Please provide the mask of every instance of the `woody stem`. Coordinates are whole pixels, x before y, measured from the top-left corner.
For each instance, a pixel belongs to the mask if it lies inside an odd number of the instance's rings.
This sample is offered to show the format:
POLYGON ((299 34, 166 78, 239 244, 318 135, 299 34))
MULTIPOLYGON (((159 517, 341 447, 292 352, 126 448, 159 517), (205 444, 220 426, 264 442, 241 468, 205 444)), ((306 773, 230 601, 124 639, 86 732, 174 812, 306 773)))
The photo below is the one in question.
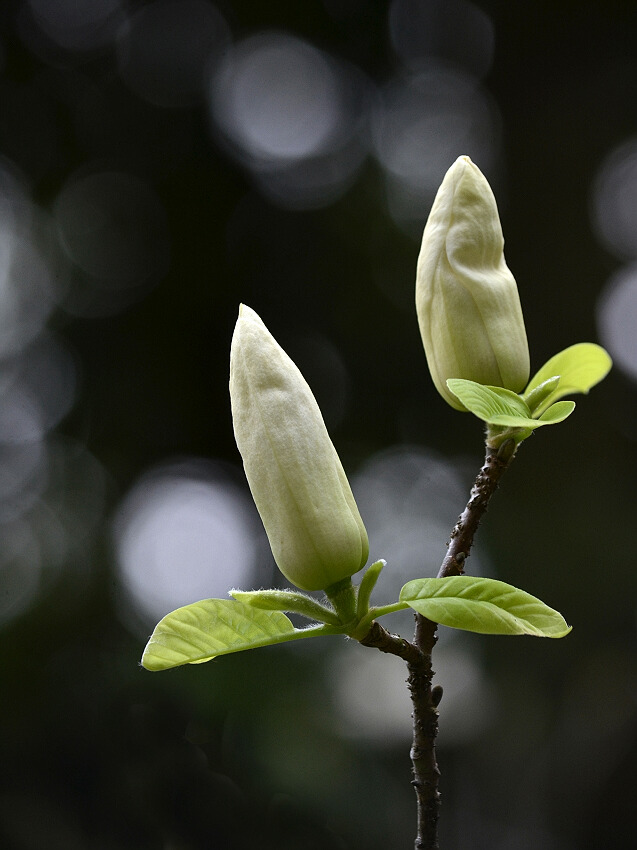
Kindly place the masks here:
MULTIPOLYGON (((373 620, 369 632, 360 642, 398 656, 408 663, 408 686, 412 702, 413 736, 411 752, 413 775, 412 783, 417 797, 417 835, 414 850, 438 850, 438 822, 440 806, 439 780, 440 776, 436 758, 435 745, 438 729, 438 707, 442 694, 441 686, 433 686, 432 652, 437 639, 437 624, 417 613, 413 643, 391 634, 373 620)), ((457 521, 451 534, 447 551, 438 573, 439 578, 461 575, 472 547, 476 532, 502 476, 514 457, 516 446, 510 439, 497 447, 487 445, 484 463, 474 482, 467 505, 457 521)))

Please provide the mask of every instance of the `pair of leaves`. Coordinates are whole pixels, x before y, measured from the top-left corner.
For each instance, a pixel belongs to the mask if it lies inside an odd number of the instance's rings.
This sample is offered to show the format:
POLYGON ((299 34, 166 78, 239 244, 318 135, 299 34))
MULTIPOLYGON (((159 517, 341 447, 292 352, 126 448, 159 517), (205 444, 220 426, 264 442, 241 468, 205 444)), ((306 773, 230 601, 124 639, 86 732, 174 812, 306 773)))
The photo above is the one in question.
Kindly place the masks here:
POLYGON ((532 418, 530 409, 523 398, 511 391, 503 388, 487 386, 463 379, 448 379, 447 384, 451 391, 469 411, 487 423, 501 427, 533 430, 542 426, 562 421, 570 415, 576 406, 573 401, 563 401, 554 403, 538 418, 532 418))
MULTIPOLYGON (((161 670, 189 663, 201 663, 220 655, 298 639, 347 633, 343 627, 325 624, 297 630, 283 612, 270 609, 274 598, 271 591, 263 591, 262 601, 258 591, 244 595, 247 601, 209 599, 180 608, 163 618, 157 626, 144 652, 142 663, 148 670, 161 670)), ((557 638, 565 635, 571 630, 560 614, 529 594, 503 582, 485 578, 461 576, 444 578, 427 578, 410 581, 402 588, 399 603, 385 607, 393 611, 409 607, 433 621, 447 626, 486 634, 529 635, 557 638)), ((370 609, 369 615, 380 616, 390 610, 370 609)), ((286 593, 281 593, 281 605, 285 604, 286 593)))
POLYGON ((486 386, 463 379, 448 379, 447 386, 466 408, 490 425, 507 428, 517 428, 529 431, 542 426, 561 422, 571 414, 575 406, 573 401, 560 401, 564 396, 576 393, 586 393, 606 376, 613 363, 606 351, 598 345, 590 343, 580 343, 567 348, 553 357, 534 375, 523 395, 518 395, 510 390, 498 387, 486 386), (528 404, 533 398, 532 409, 528 404))

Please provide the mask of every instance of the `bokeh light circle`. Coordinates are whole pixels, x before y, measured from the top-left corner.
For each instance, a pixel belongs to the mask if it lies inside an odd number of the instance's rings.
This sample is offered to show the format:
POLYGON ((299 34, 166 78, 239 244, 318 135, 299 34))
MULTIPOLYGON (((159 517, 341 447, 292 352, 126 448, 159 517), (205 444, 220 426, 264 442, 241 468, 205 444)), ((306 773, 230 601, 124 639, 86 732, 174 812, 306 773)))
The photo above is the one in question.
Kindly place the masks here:
MULTIPOLYGON (((373 560, 383 557, 388 562, 377 583, 379 597, 389 599, 397 599, 403 584, 414 578, 435 576, 444 557, 449 533, 457 518, 458 506, 464 504, 468 487, 454 465, 417 446, 394 446, 371 457, 352 478, 352 488, 370 539, 370 553, 373 560)), ((472 553, 473 569, 476 574, 485 574, 487 569, 478 546, 472 553)), ((391 615, 410 629, 412 624, 411 612, 391 615)))
POLYGON ((69 258, 97 283, 107 287, 122 288, 140 284, 163 274, 167 269, 169 257, 167 223, 164 209, 158 196, 141 178, 129 173, 108 171, 73 177, 68 180, 56 200, 54 211, 60 241, 69 258))
POLYGON ((635 224, 637 220, 637 137, 623 143, 609 154, 602 164, 595 179, 592 192, 591 214, 593 227, 599 239, 610 252, 622 259, 630 259, 637 258, 637 228, 635 224))
POLYGON ((317 209, 334 202, 349 188, 360 170, 369 150, 368 125, 374 86, 356 66, 332 56, 303 40, 284 32, 268 31, 246 39, 231 49, 211 74, 209 92, 211 127, 217 141, 251 173, 262 194, 279 206, 294 210, 317 209))
POLYGON ((478 77, 483 77, 488 71, 492 63, 495 41, 495 31, 492 21, 484 11, 466 0, 393 0, 389 12, 389 25, 392 44, 398 56, 408 67, 416 67, 433 58, 462 69, 478 77))
POLYGON ((229 54, 215 74, 211 91, 213 115, 219 127, 230 141, 249 158, 272 162, 288 162, 322 154, 331 148, 343 117, 338 75, 333 62, 319 50, 303 40, 284 33, 260 33, 244 41, 229 54))
POLYGON ((227 598, 230 587, 251 587, 257 542, 256 512, 247 493, 232 481, 221 464, 210 464, 194 458, 161 466, 145 474, 132 488, 119 508, 114 524, 115 542, 121 582, 132 604, 144 621, 151 624, 173 609, 202 599, 216 597, 227 598))
POLYGON ((41 409, 37 398, 16 381, 0 387, 0 456, 2 460, 2 474, 0 478, 0 521, 6 521, 21 516, 39 496, 47 481, 47 453, 44 441, 45 432, 41 409))
POLYGON ((26 181, 13 163, 0 157, 0 357, 16 355, 26 347, 39 335, 62 293, 63 275, 53 274, 58 271, 42 236, 47 229, 43 214, 32 204, 26 181))
POLYGON ((477 79, 465 73, 433 65, 416 73, 394 79, 382 91, 372 122, 374 152, 385 171, 390 211, 395 220, 411 219, 424 220, 445 172, 460 154, 469 155, 487 173, 493 168, 499 152, 500 118, 497 108, 477 79))
POLYGON ((616 365, 624 371, 628 376, 637 381, 637 299, 637 264, 633 264, 622 269, 610 279, 601 296, 597 308, 597 320, 601 342, 611 355, 616 365))
POLYGON ((187 107, 196 104, 203 95, 206 74, 210 65, 217 61, 230 42, 230 31, 223 17, 212 4, 203 0, 159 0, 136 11, 123 26, 118 36, 117 53, 119 71, 122 78, 132 91, 152 104, 165 107, 187 107))
MULTIPOLYGON (((6 364, 11 381, 17 382, 30 392, 38 404, 44 429, 48 431, 55 427, 66 415, 74 405, 78 366, 74 353, 70 351, 61 338, 45 331, 26 349, 16 361, 6 364)), ((1 371, 0 373, 0 391, 2 386, 1 371)))
POLYGON ((2 532, 3 540, 0 550, 0 573, 2 577, 2 592, 0 596, 0 625, 20 616, 30 605, 36 597, 41 581, 41 556, 35 535, 27 523, 22 521, 3 524, 2 532))
MULTIPOLYGON (((353 739, 364 741, 366 746, 385 747, 408 745, 413 733, 412 708, 407 690, 404 686, 405 678, 404 670, 393 657, 379 653, 361 653, 353 665, 347 646, 332 658, 332 675, 339 722, 342 732, 353 739)), ((442 686, 445 700, 445 723, 439 741, 446 746, 464 745, 481 735, 494 721, 495 696, 488 680, 480 657, 472 647, 446 641, 450 630, 443 629, 440 634, 439 643, 436 648, 436 672, 434 683, 442 686)), ((405 631, 403 636, 411 638, 411 631, 405 631)))
POLYGON ((65 50, 77 52, 91 51, 102 47, 111 41, 121 20, 122 10, 122 0, 93 0, 82 2, 75 0, 27 0, 34 23, 53 42, 65 50))

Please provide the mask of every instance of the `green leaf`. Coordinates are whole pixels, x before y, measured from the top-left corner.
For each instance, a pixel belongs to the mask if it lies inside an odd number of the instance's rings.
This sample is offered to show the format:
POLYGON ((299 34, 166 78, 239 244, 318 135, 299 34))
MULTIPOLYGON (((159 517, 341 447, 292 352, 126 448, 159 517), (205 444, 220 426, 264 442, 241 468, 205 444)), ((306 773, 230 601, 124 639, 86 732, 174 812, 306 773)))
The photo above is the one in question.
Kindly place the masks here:
POLYGON ((461 576, 457 577, 416 579, 407 583, 401 590, 400 599, 418 612, 434 622, 451 627, 479 633, 512 635, 525 634, 541 637, 560 638, 571 631, 561 614, 526 592, 498 580, 476 577, 461 576))
POLYGON ((533 417, 542 407, 547 398, 551 396, 557 388, 560 382, 560 376, 556 375, 543 382, 528 392, 523 397, 528 406, 533 417))
POLYGON ((503 415, 493 416, 488 423, 502 427, 511 428, 527 429, 532 430, 543 425, 550 423, 524 417, 503 415))
POLYGON ((539 418, 539 424, 554 424, 562 421, 568 417, 573 411, 575 408, 575 402, 571 401, 560 401, 551 405, 548 409, 544 411, 539 418))
POLYGON ((356 615, 360 621, 368 613, 371 594, 376 584, 382 570, 386 565, 386 561, 381 559, 371 564, 364 574, 358 589, 356 615))
POLYGON ((228 592, 233 598, 243 604, 264 610, 298 613, 308 618, 336 626, 340 625, 340 620, 334 611, 306 594, 291 590, 268 589, 255 591, 243 591, 234 589, 228 592))
POLYGON ((565 349, 554 356, 541 367, 531 380, 524 393, 526 398, 537 387, 553 376, 560 376, 560 381, 558 387, 542 404, 542 409, 546 409, 555 401, 573 393, 588 393, 590 389, 604 378, 612 366, 612 361, 608 353, 601 346, 591 343, 579 343, 565 349))
POLYGON ((491 424, 502 424, 494 420, 503 416, 511 418, 530 420, 530 412, 528 407, 521 397, 508 389, 483 385, 466 379, 447 379, 447 387, 462 403, 470 411, 479 418, 491 424))
POLYGON ((328 626, 317 626, 306 629, 295 629, 289 618, 279 611, 267 611, 232 600, 208 599, 182 607, 165 616, 157 625, 145 649, 142 659, 142 666, 151 671, 163 670, 189 663, 202 663, 215 657, 243 650, 309 637, 342 633, 338 629, 328 626))
POLYGON ((498 425, 510 428, 523 428, 532 430, 545 425, 556 424, 563 421, 572 413, 575 408, 575 402, 569 401, 561 401, 554 404, 542 413, 537 419, 533 418, 529 419, 518 417, 498 416, 493 418, 492 423, 498 425))
POLYGON ((532 430, 548 424, 554 424, 564 419, 572 412, 573 408, 560 407, 549 417, 532 418, 526 402, 518 395, 507 389, 482 385, 465 379, 448 379, 447 384, 451 392, 475 415, 489 424, 507 428, 528 429, 532 430))

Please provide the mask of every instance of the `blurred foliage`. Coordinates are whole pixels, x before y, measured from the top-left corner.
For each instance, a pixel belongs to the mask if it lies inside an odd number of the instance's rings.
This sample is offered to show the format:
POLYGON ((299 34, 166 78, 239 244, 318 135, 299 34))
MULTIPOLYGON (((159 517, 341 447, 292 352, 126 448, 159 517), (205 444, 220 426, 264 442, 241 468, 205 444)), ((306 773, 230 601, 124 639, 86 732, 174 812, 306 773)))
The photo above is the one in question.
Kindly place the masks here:
MULTIPOLYGON (((401 220, 392 214, 384 164, 368 152, 337 195, 314 208, 282 204, 215 127, 203 96, 181 107, 156 106, 130 89, 118 71, 118 43, 143 2, 99 3, 104 15, 89 32, 103 34, 91 48, 71 49, 52 38, 73 3, 31 1, 8 0, 0 5, 0 153, 4 173, 15 173, 37 213, 33 227, 56 292, 45 325, 71 357, 75 386, 72 403, 42 435, 44 477, 19 489, 10 476, 26 467, 17 425, 1 421, 0 491, 14 494, 3 504, 0 596, 27 600, 5 613, 0 654, 0 844, 10 850, 268 848, 380 849, 412 846, 415 811, 409 771, 408 704, 396 689, 407 716, 405 726, 373 734, 344 721, 337 684, 339 664, 361 665, 369 650, 333 639, 291 648, 276 647, 160 675, 138 667, 151 625, 132 609, 119 575, 111 525, 124 496, 144 472, 176 457, 213 458, 237 468, 227 389, 229 342, 240 300, 254 307, 307 376, 322 407, 330 408, 336 383, 306 343, 314 339, 337 354, 345 400, 328 425, 348 472, 388 446, 415 444, 461 465, 467 488, 482 459, 480 425, 442 404, 428 376, 412 304, 419 235, 427 215, 401 220), (166 239, 171 259, 152 280, 95 282, 95 274, 80 267, 60 240, 60 196, 95 171, 125 173, 143 181, 166 218, 136 262, 154 264, 166 239)), ((441 846, 449 850, 622 847, 637 836, 635 568, 632 547, 637 399, 634 383, 616 369, 560 429, 546 429, 525 442, 481 530, 481 542, 498 577, 527 589, 564 613, 575 630, 559 643, 464 636, 451 645, 467 647, 489 694, 481 723, 456 735, 446 719, 476 710, 462 687, 442 699, 440 752, 443 798, 441 846)), ((476 0, 492 27, 494 50, 481 84, 497 107, 499 134, 488 173, 500 206, 508 263, 519 283, 534 369, 557 351, 579 340, 596 340, 595 302, 619 261, 596 238, 589 215, 594 177, 610 150, 637 133, 637 5, 619 2, 514 4, 497 0, 476 0)), ((390 4, 359 0, 251 2, 217 0, 233 44, 262 31, 287 31, 361 71, 373 92, 405 71, 389 37, 390 4)), ((3 408, 10 411, 8 388, 30 348, 25 339, 1 358, 3 408)), ((363 696, 368 703, 388 704, 386 679, 371 677, 363 696)), ((136 227, 114 197, 123 245, 136 227)), ((34 386, 62 399, 43 371, 34 386)), ((448 37, 441 41, 443 62, 455 61, 448 37)), ((447 150, 447 164, 472 150, 447 150)), ((436 668, 444 678, 445 637, 436 668)), ((18 280, 29 298, 30 277, 18 280)), ((148 235, 142 226, 133 248, 148 235)))

